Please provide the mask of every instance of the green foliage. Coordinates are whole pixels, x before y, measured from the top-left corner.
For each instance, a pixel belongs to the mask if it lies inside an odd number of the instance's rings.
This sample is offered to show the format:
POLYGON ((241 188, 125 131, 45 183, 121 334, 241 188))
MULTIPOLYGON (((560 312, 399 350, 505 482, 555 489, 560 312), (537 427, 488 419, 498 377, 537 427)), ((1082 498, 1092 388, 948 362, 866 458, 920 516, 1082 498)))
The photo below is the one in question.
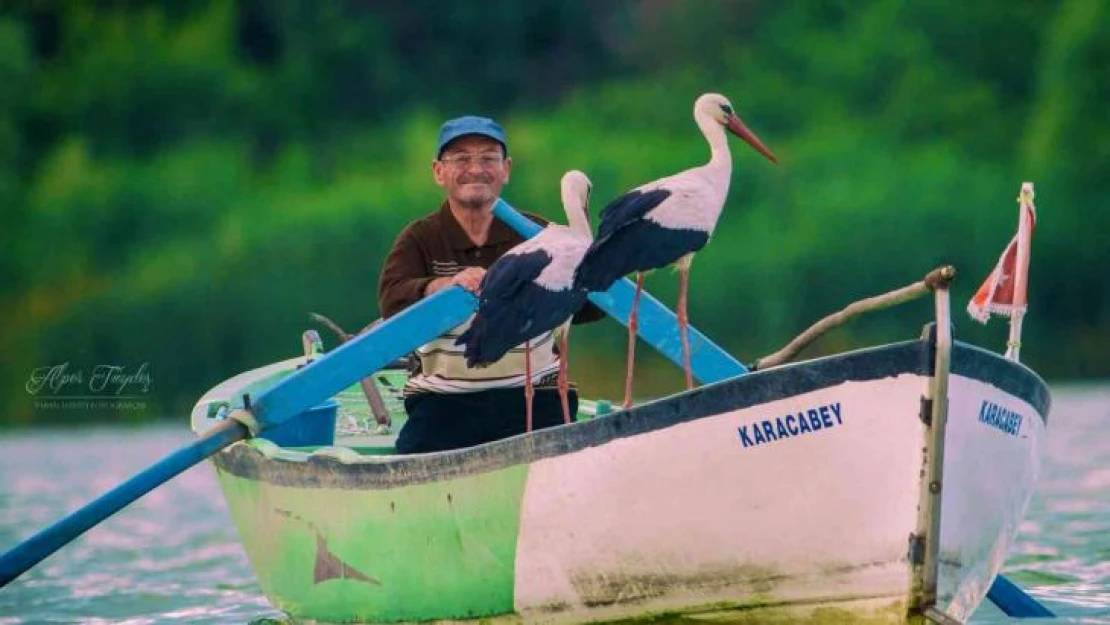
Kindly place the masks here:
MULTIPOLYGON (((663 2, 381 3, 240 0, 236 2, 56 4, 26 1, 0 14, 0 197, 5 219, 0 235, 0 386, 5 390, 0 423, 92 416, 36 412, 22 387, 33 368, 69 361, 73 367, 149 362, 156 412, 179 415, 209 386, 241 370, 295 354, 310 310, 326 314, 351 331, 376 318, 376 274, 393 238, 405 223, 434 209, 442 198, 429 173, 436 130, 443 118, 469 112, 495 114, 508 129, 515 168, 505 197, 515 206, 561 220, 557 186, 562 171, 582 168, 594 181, 595 208, 633 185, 703 162, 708 151, 691 120, 691 103, 701 91, 723 92, 783 162, 776 168, 733 140, 734 172, 728 205, 713 240, 693 264, 691 314, 694 324, 746 361, 775 349, 810 323, 856 299, 907 284, 942 262, 960 268, 953 301, 962 305, 990 269, 1015 228, 1017 190, 1023 180, 1036 181, 1041 214, 1034 242, 1025 358, 1050 377, 1110 376, 1103 354, 1110 348, 1110 295, 1102 273, 1110 264, 1108 192, 1110 125, 1099 113, 1110 96, 1110 46, 1103 3, 1025 1, 998 8, 880 0, 791 3, 672 0, 663 2)), ((572 366, 586 393, 616 395, 623 372, 624 331, 613 322, 576 329, 572 366)), ((930 305, 919 303, 859 320, 821 340, 810 355, 914 336, 929 315, 930 305)), ((682 373, 643 349, 638 379, 655 393, 680 387, 682 373)), ((1007 332, 1002 321, 981 327, 957 315, 959 337, 1000 348, 1007 332)), ((660 271, 647 284, 664 302, 673 302, 678 278, 660 271)))

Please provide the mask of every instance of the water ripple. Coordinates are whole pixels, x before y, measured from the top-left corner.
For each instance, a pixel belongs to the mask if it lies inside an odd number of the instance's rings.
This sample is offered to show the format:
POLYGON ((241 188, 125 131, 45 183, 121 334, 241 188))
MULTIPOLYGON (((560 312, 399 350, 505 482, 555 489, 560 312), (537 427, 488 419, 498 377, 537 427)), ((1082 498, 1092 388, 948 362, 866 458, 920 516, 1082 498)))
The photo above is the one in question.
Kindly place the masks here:
MULTIPOLYGON (((156 623, 246 623, 262 617, 280 618, 281 613, 270 607, 258 588, 209 466, 201 465, 183 473, 42 562, 0 594, 0 625, 71 623, 151 624, 156 623)), ((0 438, 0 545, 12 545, 65 515, 192 439, 189 433, 170 424, 134 429, 95 429, 64 437, 52 432, 25 432, 0 438)))

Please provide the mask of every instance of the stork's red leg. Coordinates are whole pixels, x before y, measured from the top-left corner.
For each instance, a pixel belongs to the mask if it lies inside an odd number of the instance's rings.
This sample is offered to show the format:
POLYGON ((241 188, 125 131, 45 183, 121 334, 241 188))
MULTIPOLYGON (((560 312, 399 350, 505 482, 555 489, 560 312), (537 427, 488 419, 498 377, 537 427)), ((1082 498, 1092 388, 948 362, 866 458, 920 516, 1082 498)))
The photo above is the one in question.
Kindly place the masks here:
POLYGON ((526 410, 526 432, 531 432, 533 428, 533 400, 534 392, 532 378, 530 358, 530 341, 525 341, 525 388, 526 410))
POLYGON ((638 325, 638 302, 642 293, 644 277, 644 273, 637 273, 635 294, 631 306, 628 325, 629 337, 627 350, 625 394, 622 405, 626 409, 632 406, 632 387, 634 362, 638 325))
POLYGON ((688 337, 688 326, 687 297, 689 266, 687 262, 679 265, 680 279, 680 287, 677 310, 677 314, 683 352, 683 361, 687 390, 694 389, 694 384, 692 373, 690 347, 688 337))
POLYGON ((568 341, 569 325, 566 330, 561 333, 560 342, 560 356, 558 376, 558 387, 562 409, 564 423, 567 424, 571 423, 569 407, 569 385, 567 373, 569 355, 568 341))

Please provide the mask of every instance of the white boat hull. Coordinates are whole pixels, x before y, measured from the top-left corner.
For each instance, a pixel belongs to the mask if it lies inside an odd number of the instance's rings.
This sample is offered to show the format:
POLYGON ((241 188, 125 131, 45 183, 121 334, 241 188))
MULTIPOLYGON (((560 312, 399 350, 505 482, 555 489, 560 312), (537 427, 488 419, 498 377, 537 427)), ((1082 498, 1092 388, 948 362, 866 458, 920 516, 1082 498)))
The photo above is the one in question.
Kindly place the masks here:
MULTIPOLYGON (((369 456, 333 446, 310 452, 286 451, 260 439, 237 445, 213 457, 222 487, 263 590, 275 605, 302 619, 341 622, 495 619, 535 622, 566 622, 635 617, 666 611, 736 619, 801 618, 839 622, 912 622, 924 619, 919 590, 921 571, 919 509, 924 504, 930 428, 922 417, 922 398, 931 386, 931 343, 920 340, 785 366, 726 381, 596 419, 457 451, 407 456, 369 456)), ((942 497, 937 608, 962 621, 979 604, 1001 566, 1033 490, 1048 404, 1045 383, 1021 365, 969 346, 953 351, 942 497)))

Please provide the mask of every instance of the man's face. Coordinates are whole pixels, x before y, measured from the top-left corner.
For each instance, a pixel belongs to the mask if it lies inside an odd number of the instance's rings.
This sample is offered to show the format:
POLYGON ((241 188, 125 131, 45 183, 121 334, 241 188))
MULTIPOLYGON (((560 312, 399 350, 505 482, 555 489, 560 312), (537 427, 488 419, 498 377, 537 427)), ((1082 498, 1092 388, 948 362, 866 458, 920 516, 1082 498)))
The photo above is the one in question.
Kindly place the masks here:
POLYGON ((447 145, 439 159, 433 162, 433 172, 436 183, 445 189, 447 196, 454 204, 467 208, 481 208, 489 205, 500 195, 503 185, 508 182, 511 168, 511 159, 503 157, 501 145, 496 141, 480 135, 471 135, 458 138, 447 145))

